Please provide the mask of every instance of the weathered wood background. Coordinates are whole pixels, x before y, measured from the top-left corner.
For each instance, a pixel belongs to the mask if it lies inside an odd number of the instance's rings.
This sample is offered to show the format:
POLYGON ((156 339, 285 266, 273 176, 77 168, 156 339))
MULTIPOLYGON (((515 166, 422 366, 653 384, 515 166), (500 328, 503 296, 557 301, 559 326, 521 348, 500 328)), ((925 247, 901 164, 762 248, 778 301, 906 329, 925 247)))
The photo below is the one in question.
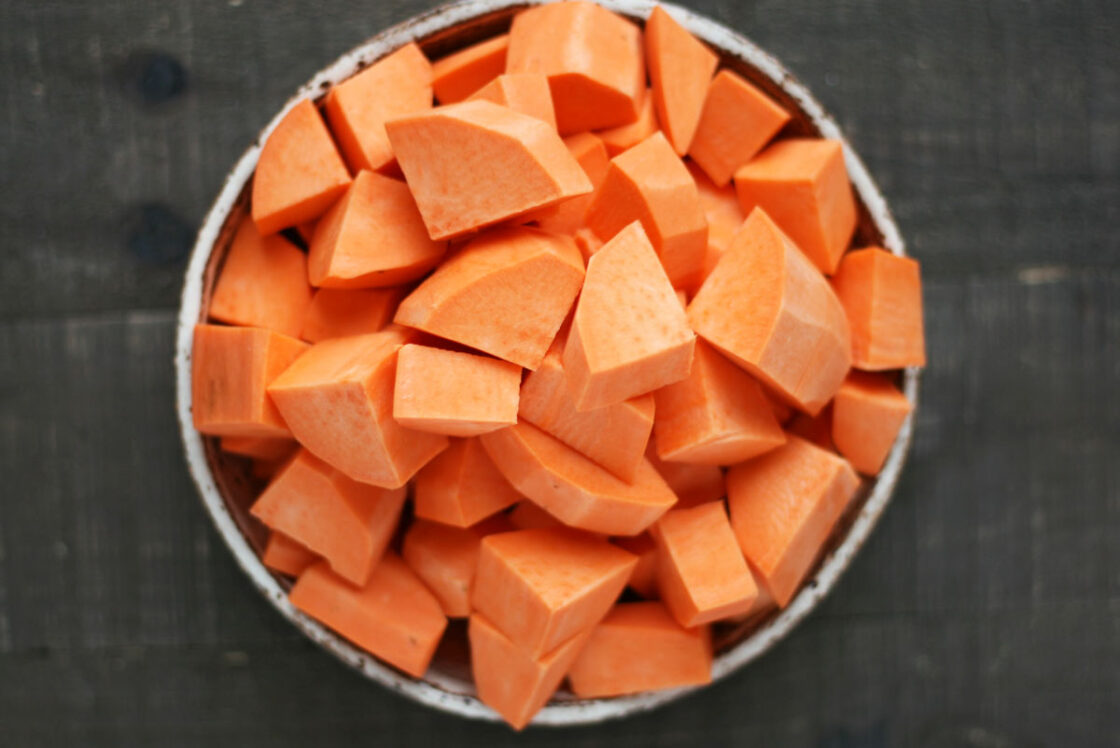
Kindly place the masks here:
MULTIPOLYGON (((673 706, 626 722, 572 731, 529 730, 523 742, 569 746, 734 745, 861 746, 1099 746, 1120 744, 1120 148, 1120 4, 1115 1, 708 0, 695 7, 745 32, 791 67, 836 115, 889 198, 913 253, 923 262, 930 358, 914 450, 897 496, 877 531, 830 599, 790 639, 747 671, 673 706)), ((172 338, 180 279, 192 234, 228 169, 272 113, 313 71, 377 30, 428 6, 398 0, 117 2, 10 0, 0 3, 0 488, 0 746, 266 746, 508 744, 515 738, 500 726, 468 723, 415 706, 366 682, 305 641, 257 596, 216 537, 185 474, 172 406, 172 338)))

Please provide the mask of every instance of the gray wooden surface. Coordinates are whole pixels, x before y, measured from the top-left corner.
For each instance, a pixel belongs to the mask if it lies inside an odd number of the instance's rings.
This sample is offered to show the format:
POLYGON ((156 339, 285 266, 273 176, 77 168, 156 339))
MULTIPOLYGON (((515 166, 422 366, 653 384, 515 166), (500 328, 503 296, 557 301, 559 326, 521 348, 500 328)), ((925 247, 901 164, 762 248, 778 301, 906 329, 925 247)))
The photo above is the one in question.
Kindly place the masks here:
MULTIPOLYGON (((832 597, 790 639, 747 671, 667 709, 624 722, 574 731, 531 730, 516 740, 542 745, 1077 746, 1120 745, 1120 3, 1113 1, 950 0, 707 0, 694 7, 742 30, 785 61, 835 113, 889 198, 913 252, 923 262, 930 359, 912 457, 893 506, 832 597)), ((303 640, 254 593, 208 525, 184 470, 173 413, 171 359, 174 318, 184 253, 225 172, 284 99, 315 70, 378 29, 429 6, 399 0, 118 2, 0 1, 0 609, 0 746, 291 746, 513 744, 503 727, 462 722, 412 705, 361 679, 303 640)))

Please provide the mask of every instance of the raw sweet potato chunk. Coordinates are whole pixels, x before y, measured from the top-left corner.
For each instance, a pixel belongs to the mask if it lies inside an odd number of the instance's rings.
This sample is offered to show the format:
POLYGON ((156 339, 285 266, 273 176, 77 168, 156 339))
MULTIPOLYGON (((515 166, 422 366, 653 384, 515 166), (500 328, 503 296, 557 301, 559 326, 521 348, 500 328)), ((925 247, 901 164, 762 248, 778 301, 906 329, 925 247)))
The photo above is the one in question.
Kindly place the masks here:
POLYGON ((500 75, 472 94, 469 98, 487 100, 539 119, 556 128, 555 113, 547 78, 541 73, 511 73, 500 75))
POLYGON ((689 162, 688 167, 696 184, 702 209, 708 224, 708 239, 701 272, 697 280, 687 291, 694 295, 702 283, 713 270, 719 259, 730 246, 734 236, 742 225, 746 217, 742 210, 733 186, 717 187, 694 162, 689 162))
POLYGON ((578 410, 588 410, 609 406, 686 378, 690 368, 695 339, 666 274, 640 224, 635 221, 618 233, 591 257, 563 355, 563 366, 578 410))
POLYGON ((442 104, 456 103, 465 99, 504 71, 509 40, 508 34, 503 34, 481 42, 451 54, 432 63, 432 82, 436 98, 442 104))
POLYGON ((633 221, 639 221, 653 246, 673 286, 686 288, 697 281, 702 269, 707 243, 707 225, 695 183, 688 171, 662 134, 657 133, 636 146, 613 158, 604 183, 596 193, 587 215, 587 224, 603 241, 608 241, 633 221))
POLYGON ((350 181, 350 175, 321 116, 311 101, 304 99, 295 105, 281 120, 270 134, 261 149, 252 185, 251 206, 252 219, 262 235, 272 234, 285 228, 317 219, 342 193, 350 181))
POLYGON ((390 121, 386 127, 394 151, 432 239, 447 239, 590 192, 592 187, 585 173, 564 145, 556 130, 541 120, 483 99, 445 106, 390 121))
POLYGON ((826 280, 762 209, 754 209, 688 307, 688 318, 697 334, 800 409, 811 414, 818 413, 838 389, 850 366, 851 346, 845 311, 826 280))
POLYGON ((450 618, 464 618, 470 616, 470 592, 476 570, 482 533, 473 528, 459 528, 418 519, 408 530, 403 540, 402 557, 439 600, 445 614, 450 618))
POLYGON ((670 16, 661 6, 655 6, 646 24, 644 37, 646 57, 658 119, 665 134, 677 153, 682 156, 688 152, 699 122, 709 82, 718 65, 718 57, 670 16))
POLYGON ((539 366, 578 294, 584 276, 583 263, 571 239, 530 228, 519 227, 490 230, 472 241, 445 262, 400 304, 394 321, 482 351, 529 369, 539 366))
POLYGON ((844 459, 797 437, 790 437, 785 445, 765 455, 732 468, 727 477, 731 523, 742 551, 780 608, 788 605, 818 556, 833 527, 852 499, 858 486, 858 477, 844 459))
POLYGON ((421 469, 414 482, 414 507, 416 516, 456 527, 468 527, 521 500, 521 496, 498 471, 477 438, 452 440, 450 447, 421 469))
POLYGON ((298 577, 305 569, 318 560, 319 556, 298 542, 279 532, 272 531, 270 534, 261 558, 263 565, 272 570, 293 577, 298 577))
POLYGON ((378 486, 394 488, 404 485, 416 471, 447 446, 446 437, 405 428, 392 419, 393 390, 398 349, 410 339, 410 333, 399 328, 391 328, 379 333, 332 339, 317 343, 271 384, 269 393, 297 440, 314 454, 353 479, 378 486))
POLYGON ((476 613, 471 615, 468 630, 471 653, 471 668, 479 699, 494 710, 515 729, 520 730, 529 723, 534 715, 546 704, 561 682, 586 640, 589 630, 578 634, 546 654, 535 657, 511 640, 483 615, 476 613))
POLYGON ((858 472, 868 475, 877 475, 912 407, 905 395, 884 375, 853 371, 841 386, 833 401, 832 436, 838 450, 858 472))
POLYGON ((702 341, 697 341, 691 371, 686 379, 655 391, 656 415, 654 427, 659 458, 664 461, 687 462, 714 465, 728 465, 752 458, 784 443, 785 436, 762 389, 753 378, 702 341))
POLYGON ((654 421, 654 395, 647 394, 594 410, 578 411, 569 389, 561 358, 562 344, 557 343, 551 349, 538 369, 529 374, 522 385, 518 415, 526 421, 542 429, 624 480, 632 480, 644 453, 654 421))
POLYGON ((346 290, 323 288, 316 292, 304 315, 301 336, 304 340, 315 343, 326 339, 371 333, 381 331, 391 320, 404 293, 403 289, 395 288, 346 290))
POLYGON ((290 437, 291 433, 283 418, 266 393, 269 384, 309 347, 306 343, 264 328, 241 328, 199 324, 195 326, 192 353, 192 414, 195 428, 203 434, 226 436, 280 438, 290 437))
POLYGON ((583 698, 602 698, 662 689, 706 684, 710 682, 712 658, 709 630, 705 625, 687 630, 674 620, 661 602, 618 603, 593 630, 570 669, 569 678, 574 693, 583 698))
POLYGON ((364 587, 356 588, 331 572, 324 562, 310 567, 300 576, 289 595, 291 603, 300 610, 386 662, 417 678, 424 676, 448 622, 436 598, 397 555, 388 552, 374 569, 364 587))
POLYGON ((845 255, 831 283, 846 311, 851 326, 853 367, 868 370, 879 370, 926 365, 922 309, 920 269, 917 260, 893 254, 877 247, 855 250, 845 255))
POLYGON ((646 598, 656 598, 658 593, 657 586, 657 548, 655 543, 648 533, 643 533, 639 535, 618 537, 612 540, 615 544, 636 556, 638 561, 634 568, 628 581, 628 586, 638 594, 646 598))
POLYGON ((759 592, 738 545, 722 501, 714 501, 691 508, 671 510, 652 527, 651 533, 658 547, 658 585, 662 600, 682 626, 691 627, 745 613, 750 610, 759 592))
POLYGON ((652 92, 647 89, 642 92, 638 109, 637 119, 632 122, 614 127, 600 130, 595 133, 603 142, 608 154, 612 158, 654 135, 659 130, 652 92))
POLYGON ((748 213, 756 207, 762 207, 821 271, 830 275, 835 271, 856 227, 857 219, 855 202, 845 166, 842 146, 839 141, 819 139, 787 139, 773 144, 734 173, 735 186, 744 211, 748 213))
POLYGON ((646 457, 678 497, 678 502, 674 508, 686 508, 723 498, 726 494, 724 475, 723 470, 716 466, 684 463, 664 462, 657 458, 656 439, 651 439, 646 457))
POLYGON ((564 527, 515 531, 491 535, 483 538, 472 595, 472 605, 522 650, 533 656, 545 654, 597 623, 607 612, 624 587, 637 560, 634 556, 603 540, 564 527))
POLYGON ((301 450, 272 481, 251 508, 251 514, 274 531, 282 533, 328 561, 333 571, 355 585, 362 586, 385 550, 396 527, 405 499, 405 489, 382 489, 349 479, 305 450, 301 450))
POLYGON ((330 89, 324 103, 324 111, 329 125, 352 172, 381 170, 393 162, 394 158, 384 127, 385 121, 403 115, 432 108, 432 67, 415 42, 411 42, 330 89))
POLYGON ((291 337, 299 337, 304 315, 312 299, 312 289, 308 283, 307 256, 282 236, 274 235, 262 237, 251 220, 243 220, 233 240, 215 284, 208 311, 212 319, 231 324, 272 329, 291 337))
POLYGON ((640 95, 645 86, 645 70, 641 44, 641 31, 635 24, 591 2, 576 1, 543 5, 520 12, 511 25, 506 73, 542 73, 548 76, 560 133, 565 135, 583 131, 601 129, 631 122, 636 118, 640 95))
POLYGON ((517 422, 521 366, 490 357, 411 344, 407 344, 399 350, 393 402, 393 417, 402 425, 422 431, 463 437, 472 436, 502 428, 517 422))
POLYGON ((734 72, 723 70, 716 74, 709 86, 696 132, 688 151, 689 155, 717 186, 723 187, 729 184, 736 170, 748 163, 782 128, 790 119, 789 113, 760 90, 734 72))
MULTIPOLYGON (((597 135, 590 133, 578 133, 564 138, 564 143, 590 180, 594 189, 598 189, 605 178, 609 163, 609 157, 604 143, 597 135)), ((572 234, 583 227, 587 211, 593 199, 593 193, 571 198, 541 211, 535 217, 540 228, 550 232, 572 234)))
POLYGON ((343 197, 319 220, 310 245, 308 260, 308 270, 311 283, 316 286, 347 289, 391 286, 414 280, 425 274, 442 259, 447 244, 429 239, 425 226, 407 185, 395 179, 363 170, 357 176, 343 197))
POLYGON ((624 481, 548 434, 525 421, 514 426, 479 437, 488 454, 508 481, 522 494, 568 525, 593 532, 616 535, 632 535, 643 531, 676 502, 676 496, 646 460, 641 461, 631 482, 624 481))
POLYGON ((284 460, 293 455, 298 447, 297 443, 292 439, 284 437, 250 437, 229 436, 220 438, 220 449, 225 452, 258 460, 284 460))

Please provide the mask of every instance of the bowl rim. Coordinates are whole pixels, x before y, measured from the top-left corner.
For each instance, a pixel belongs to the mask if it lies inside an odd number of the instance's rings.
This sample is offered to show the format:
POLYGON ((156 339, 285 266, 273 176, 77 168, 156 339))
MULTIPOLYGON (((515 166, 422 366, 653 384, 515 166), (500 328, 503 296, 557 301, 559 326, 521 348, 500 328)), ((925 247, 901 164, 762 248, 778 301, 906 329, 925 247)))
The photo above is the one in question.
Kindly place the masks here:
MULTIPOLYGON (((423 681, 404 675, 362 651, 293 607, 277 580, 264 566, 228 510, 206 456, 202 435, 194 429, 192 417, 191 360, 194 324, 199 323, 208 262, 225 226, 255 168, 262 144, 283 116, 301 100, 321 94, 327 87, 344 79, 403 44, 421 40, 474 18, 519 7, 541 4, 540 0, 463 0, 442 5, 383 30, 320 70, 287 101, 232 168, 201 226, 186 270, 178 318, 174 364, 176 376, 176 405, 187 466, 207 513, 243 572, 281 615, 317 644, 370 679, 423 704, 464 717, 493 721, 500 717, 471 694, 462 692, 457 681, 430 672, 423 681)), ((920 370, 913 366, 903 371, 903 391, 913 406, 867 498, 836 547, 822 560, 814 576, 805 582, 789 605, 751 634, 713 659, 713 684, 765 653, 797 626, 831 590, 871 532, 893 495, 909 447, 917 408, 920 370)), ((834 120, 804 86, 774 58, 739 33, 710 18, 671 3, 648 0, 594 0, 602 6, 628 16, 646 18, 658 3, 688 30, 719 51, 736 58, 759 71, 795 101, 823 137, 841 141, 851 183, 883 238, 882 246, 897 255, 906 255, 904 242, 882 194, 834 120)), ((595 723, 649 710, 699 689, 701 685, 604 699, 551 701, 533 718, 534 725, 574 725, 595 723)))

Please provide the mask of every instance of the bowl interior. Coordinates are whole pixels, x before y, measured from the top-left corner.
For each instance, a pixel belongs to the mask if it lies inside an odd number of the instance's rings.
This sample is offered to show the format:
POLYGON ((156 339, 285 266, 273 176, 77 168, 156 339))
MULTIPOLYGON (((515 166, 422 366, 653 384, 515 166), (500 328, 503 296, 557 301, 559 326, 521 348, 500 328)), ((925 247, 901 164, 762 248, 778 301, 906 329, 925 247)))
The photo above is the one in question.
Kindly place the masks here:
MULTIPOLYGON (((424 702, 466 716, 493 718, 492 713, 475 699, 470 674, 464 624, 453 621, 424 681, 417 681, 375 660, 293 609, 286 600, 289 579, 269 573, 258 560, 267 536, 266 528, 247 512, 265 484, 251 474, 249 460, 220 452, 217 439, 199 436, 190 423, 190 328, 206 319, 211 293, 237 225, 247 213, 252 171, 261 144, 280 114, 239 162, 202 227, 188 271, 181 313, 177 358, 179 408, 188 462, 203 499, 220 532, 246 573, 282 614, 320 644, 373 679, 424 702)), ((888 500, 910 440, 910 415, 878 480, 865 480, 856 501, 834 531, 806 585, 787 609, 733 624, 719 624, 712 631, 717 657, 713 677, 721 677, 756 657, 789 631, 827 592, 869 532, 888 500)), ((331 85, 345 79, 401 44, 414 39, 432 59, 508 30, 512 16, 524 4, 505 0, 470 0, 437 9, 383 32, 318 74, 289 104, 306 97, 320 98, 331 85)), ((721 55, 721 66, 739 73, 773 97, 794 116, 778 137, 818 135, 840 139, 839 129, 804 88, 774 60, 738 34, 696 14, 674 7, 674 15, 721 55)), ((858 158, 845 143, 846 157, 860 211, 854 246, 875 244, 903 254, 902 242, 884 202, 858 158)), ((540 723, 578 723, 595 721, 649 708, 680 695, 681 690, 612 699, 580 700, 563 691, 537 716, 540 723)), ((603 2, 607 6, 642 23, 652 4, 635 2, 603 2)), ((901 374, 905 394, 916 404, 917 370, 901 374)))

